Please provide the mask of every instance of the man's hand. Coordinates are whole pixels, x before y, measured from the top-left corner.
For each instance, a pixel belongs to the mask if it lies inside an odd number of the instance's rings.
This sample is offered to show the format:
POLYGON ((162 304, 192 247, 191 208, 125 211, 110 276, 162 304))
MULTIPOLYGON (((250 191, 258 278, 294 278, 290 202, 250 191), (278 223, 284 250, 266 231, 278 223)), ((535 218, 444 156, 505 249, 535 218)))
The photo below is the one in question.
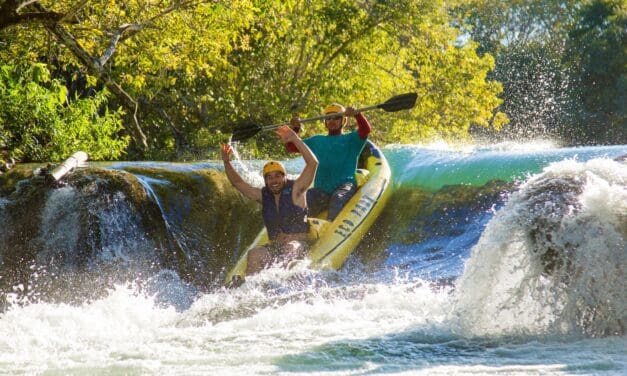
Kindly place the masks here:
POLYGON ((298 135, 289 127, 286 125, 282 125, 277 128, 275 132, 281 140, 284 143, 288 143, 293 142, 299 139, 298 135))
POLYGON ((231 155, 233 151, 231 145, 227 143, 223 143, 222 145, 221 143, 221 153, 222 159, 225 163, 226 162, 230 161, 230 155, 231 155))
POLYGON ((350 107, 346 107, 346 109, 344 113, 344 116, 348 117, 349 116, 354 116, 358 114, 358 113, 354 107, 348 106, 350 107))
POLYGON ((293 117, 290 121, 290 126, 293 131, 297 133, 301 130, 302 125, 300 117, 293 117))

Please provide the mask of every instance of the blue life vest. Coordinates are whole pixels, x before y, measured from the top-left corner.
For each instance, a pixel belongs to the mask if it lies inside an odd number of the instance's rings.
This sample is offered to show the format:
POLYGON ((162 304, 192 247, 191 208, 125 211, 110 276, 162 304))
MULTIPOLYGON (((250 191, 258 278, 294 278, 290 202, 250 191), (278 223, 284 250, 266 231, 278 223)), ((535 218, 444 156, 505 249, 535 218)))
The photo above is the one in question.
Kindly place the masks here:
POLYGON ((278 212, 275 201, 274 194, 266 187, 262 187, 262 215, 270 240, 274 240, 281 232, 290 234, 293 233, 305 233, 309 232, 309 225, 307 221, 307 215, 308 211, 294 204, 292 200, 292 191, 294 180, 288 180, 280 195, 278 207, 278 212))

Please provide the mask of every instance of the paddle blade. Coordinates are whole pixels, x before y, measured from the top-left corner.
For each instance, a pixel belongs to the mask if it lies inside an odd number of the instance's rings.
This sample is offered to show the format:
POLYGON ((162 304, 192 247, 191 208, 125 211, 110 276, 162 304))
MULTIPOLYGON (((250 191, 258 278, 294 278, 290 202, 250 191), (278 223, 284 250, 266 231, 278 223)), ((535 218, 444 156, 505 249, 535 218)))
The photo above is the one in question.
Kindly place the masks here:
POLYGON ((378 108, 382 109, 387 112, 392 112, 409 109, 414 107, 417 99, 417 93, 407 93, 405 94, 397 95, 389 99, 385 102, 377 106, 378 108))
POLYGON ((262 129, 262 127, 256 124, 248 124, 244 125, 238 126, 234 129, 231 139, 232 142, 239 142, 244 141, 254 136, 259 133, 262 129))

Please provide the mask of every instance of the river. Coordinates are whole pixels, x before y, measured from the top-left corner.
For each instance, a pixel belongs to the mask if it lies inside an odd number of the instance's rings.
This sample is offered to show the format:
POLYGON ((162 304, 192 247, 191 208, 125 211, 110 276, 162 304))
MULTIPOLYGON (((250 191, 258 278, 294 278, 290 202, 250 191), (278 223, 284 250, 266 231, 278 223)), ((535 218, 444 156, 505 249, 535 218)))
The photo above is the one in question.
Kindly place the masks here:
MULTIPOLYGON (((26 202, 26 189, 0 195, 0 285, 4 302, 0 315, 0 374, 91 375, 95 374, 158 375, 619 375, 627 375, 627 300, 625 274, 627 259, 627 162, 615 160, 627 153, 627 145, 596 147, 560 148, 548 143, 510 144, 468 147, 389 145, 382 149, 392 168, 394 194, 373 229, 340 271, 311 271, 304 264, 290 270, 270 269, 252 277, 237 290, 221 287, 225 273, 261 227, 258 208, 232 191, 224 179, 220 161, 189 163, 133 162, 91 164, 91 169, 119 173, 120 179, 88 172, 87 177, 47 190, 26 202), (124 181, 136 181, 135 190, 117 189, 124 181)), ((237 166, 250 181, 262 184, 257 172, 264 161, 243 160, 237 166)), ((302 168, 302 159, 285 161, 290 174, 302 168)))

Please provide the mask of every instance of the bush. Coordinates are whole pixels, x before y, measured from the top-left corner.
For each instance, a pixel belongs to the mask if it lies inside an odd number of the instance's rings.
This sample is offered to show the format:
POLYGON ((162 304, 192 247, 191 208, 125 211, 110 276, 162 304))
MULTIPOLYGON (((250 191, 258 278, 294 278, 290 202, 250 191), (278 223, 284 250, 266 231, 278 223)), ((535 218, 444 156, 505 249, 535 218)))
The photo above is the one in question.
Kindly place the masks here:
POLYGON ((45 64, 36 63, 26 67, 17 67, 6 65, 0 67, 0 149, 6 157, 12 157, 23 162, 60 161, 78 150, 86 151, 91 160, 107 160, 116 159, 123 155, 129 143, 129 136, 119 136, 122 125, 122 110, 109 111, 106 106, 108 93, 104 90, 97 92, 89 98, 68 98, 68 88, 55 79, 51 79, 49 71, 45 64))

